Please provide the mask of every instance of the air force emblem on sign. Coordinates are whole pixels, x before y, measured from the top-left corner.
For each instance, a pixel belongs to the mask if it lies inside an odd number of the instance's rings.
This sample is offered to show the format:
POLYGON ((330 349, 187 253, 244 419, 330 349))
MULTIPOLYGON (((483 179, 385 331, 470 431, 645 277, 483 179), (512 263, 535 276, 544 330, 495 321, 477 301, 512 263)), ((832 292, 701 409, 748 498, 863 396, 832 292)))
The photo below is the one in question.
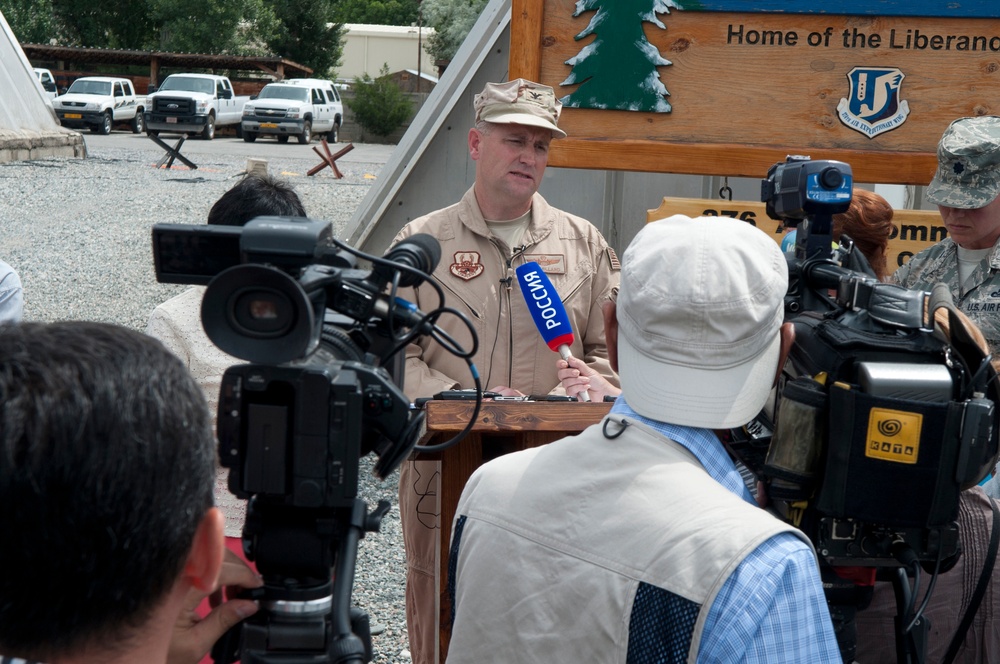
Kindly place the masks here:
POLYGON ((908 102, 900 99, 900 89, 902 81, 905 76, 898 68, 878 67, 856 67, 849 72, 847 76, 850 82, 850 99, 842 98, 837 108, 839 118, 847 127, 873 138, 882 133, 896 128, 904 122, 909 113, 908 102))

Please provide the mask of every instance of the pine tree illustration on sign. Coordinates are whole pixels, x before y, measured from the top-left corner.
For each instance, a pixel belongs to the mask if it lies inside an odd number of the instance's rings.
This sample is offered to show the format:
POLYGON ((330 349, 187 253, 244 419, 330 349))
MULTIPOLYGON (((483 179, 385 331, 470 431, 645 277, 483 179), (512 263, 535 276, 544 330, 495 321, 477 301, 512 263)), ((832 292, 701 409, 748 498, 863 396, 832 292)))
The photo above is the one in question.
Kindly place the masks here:
POLYGON ((572 67, 571 74, 559 85, 566 86, 580 84, 576 90, 560 99, 568 107, 669 113, 673 109, 666 98, 670 93, 661 81, 657 67, 671 65, 646 38, 643 29, 643 22, 649 22, 664 30, 666 26, 658 19, 657 14, 667 14, 671 8, 684 9, 673 0, 577 0, 574 19, 587 11, 595 11, 587 27, 574 38, 578 41, 592 34, 597 37, 575 56, 564 63, 572 67))

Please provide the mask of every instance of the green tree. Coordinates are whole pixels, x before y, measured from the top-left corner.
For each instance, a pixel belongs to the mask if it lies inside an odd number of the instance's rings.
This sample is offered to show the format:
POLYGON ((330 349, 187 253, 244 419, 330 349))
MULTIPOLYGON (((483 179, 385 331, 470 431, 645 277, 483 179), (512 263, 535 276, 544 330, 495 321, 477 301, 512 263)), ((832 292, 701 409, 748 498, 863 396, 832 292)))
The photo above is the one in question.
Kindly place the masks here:
POLYGON ((46 44, 52 39, 58 37, 57 23, 54 17, 51 0, 0 0, 0 10, 19 42, 25 43, 46 44))
POLYGON ((367 73, 354 81, 355 99, 344 101, 352 111, 358 124, 364 129, 378 136, 388 136, 405 122, 412 110, 412 103, 390 77, 388 65, 383 64, 378 78, 372 79, 367 73))
POLYGON ((335 20, 339 23, 408 26, 418 21, 420 0, 339 0, 335 8, 335 20))
POLYGON ((427 50, 435 60, 451 61, 487 4, 489 0, 423 0, 422 7, 424 24, 435 29, 435 33, 427 37, 427 50))
POLYGON ((338 0, 275 0, 270 3, 279 24, 274 36, 267 39, 266 43, 273 53, 313 69, 317 78, 329 78, 334 68, 339 66, 343 48, 341 41, 343 30, 342 24, 334 22, 334 9, 338 0))
POLYGON ((658 67, 671 65, 646 38, 643 23, 648 22, 665 31, 665 26, 655 15, 669 13, 669 8, 680 8, 673 0, 578 0, 573 16, 578 18, 583 12, 595 11, 586 28, 574 37, 578 41, 594 33, 595 39, 565 63, 572 66, 571 74, 560 84, 564 86, 579 84, 578 88, 560 100, 568 107, 609 109, 658 112, 671 112, 672 108, 665 98, 670 94, 660 79, 658 67))
POLYGON ((158 27, 157 49, 166 51, 200 53, 244 55, 263 55, 269 53, 265 40, 276 33, 278 22, 271 8, 259 0, 148 0, 153 20, 158 27))
POLYGON ((152 48, 155 43, 157 28, 152 19, 147 0, 118 0, 113 3, 88 0, 51 0, 53 11, 63 29, 61 45, 146 50, 152 48))

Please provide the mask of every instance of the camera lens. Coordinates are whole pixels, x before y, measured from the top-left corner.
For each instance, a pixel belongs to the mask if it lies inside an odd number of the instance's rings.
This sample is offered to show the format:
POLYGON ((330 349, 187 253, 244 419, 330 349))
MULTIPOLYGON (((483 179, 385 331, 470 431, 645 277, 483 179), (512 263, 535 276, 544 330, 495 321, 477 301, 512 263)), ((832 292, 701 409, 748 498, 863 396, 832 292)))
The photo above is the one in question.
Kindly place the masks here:
POLYGON ((227 269, 215 276, 206 289, 201 308, 202 324, 209 339, 224 352, 239 358, 262 364, 279 364, 306 356, 319 345, 322 320, 315 309, 323 306, 322 298, 313 301, 293 277, 273 267, 256 264, 242 264, 227 269))
POLYGON ((821 185, 826 189, 837 189, 843 184, 844 180, 843 174, 836 167, 827 167, 821 172, 820 179, 821 185))
POLYGON ((234 327, 246 335, 260 338, 282 336, 291 328, 295 317, 294 309, 286 296, 278 291, 255 288, 234 294, 231 315, 234 327))

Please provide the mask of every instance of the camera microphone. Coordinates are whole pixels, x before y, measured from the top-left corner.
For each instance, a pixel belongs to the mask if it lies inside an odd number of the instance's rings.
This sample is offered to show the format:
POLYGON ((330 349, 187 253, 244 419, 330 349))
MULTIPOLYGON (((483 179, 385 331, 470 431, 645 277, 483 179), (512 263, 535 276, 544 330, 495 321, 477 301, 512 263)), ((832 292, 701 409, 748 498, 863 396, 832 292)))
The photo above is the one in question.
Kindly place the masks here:
MULTIPOLYGON (((407 238, 390 248, 384 256, 384 260, 417 270, 428 275, 434 271, 441 257, 441 249, 440 244, 436 238, 426 233, 419 233, 407 238)), ((382 264, 378 264, 374 267, 373 274, 386 283, 391 280, 394 272, 400 272, 399 285, 404 287, 417 286, 424 281, 422 277, 409 270, 402 270, 382 264)))
MULTIPOLYGON (((568 315, 555 288, 538 263, 533 261, 522 264, 515 269, 515 274, 523 296, 537 328, 550 349, 559 353, 563 359, 568 360, 571 356, 570 347, 575 338, 568 315)), ((590 401, 589 395, 585 389, 576 396, 579 401, 590 401)))

